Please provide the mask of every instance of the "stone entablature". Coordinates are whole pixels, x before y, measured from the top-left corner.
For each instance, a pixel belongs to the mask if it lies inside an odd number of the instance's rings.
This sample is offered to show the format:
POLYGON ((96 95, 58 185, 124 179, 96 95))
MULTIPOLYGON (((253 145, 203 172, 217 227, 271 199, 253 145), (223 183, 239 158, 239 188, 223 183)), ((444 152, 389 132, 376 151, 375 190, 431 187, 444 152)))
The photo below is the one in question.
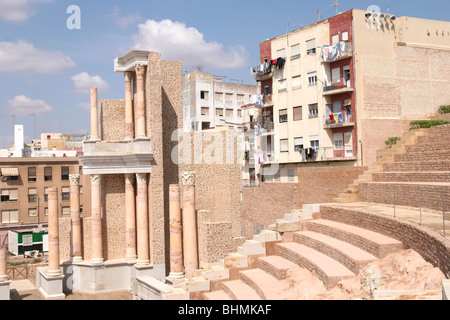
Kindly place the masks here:
POLYGON ((135 71, 136 65, 148 65, 148 56, 149 52, 141 50, 133 50, 123 56, 116 58, 114 62, 114 72, 120 72, 135 71))

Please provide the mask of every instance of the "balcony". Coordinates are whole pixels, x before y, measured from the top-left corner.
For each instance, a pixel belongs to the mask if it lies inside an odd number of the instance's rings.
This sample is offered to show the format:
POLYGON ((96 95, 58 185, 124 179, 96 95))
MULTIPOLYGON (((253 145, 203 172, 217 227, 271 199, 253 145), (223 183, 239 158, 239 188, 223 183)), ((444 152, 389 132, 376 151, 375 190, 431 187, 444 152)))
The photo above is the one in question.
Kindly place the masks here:
POLYGON ((312 149, 308 155, 307 148, 299 151, 302 158, 301 162, 312 162, 335 161, 353 161, 357 160, 357 145, 347 145, 338 149, 333 147, 329 147, 309 148, 312 149))
POLYGON ((330 120, 330 118, 328 117, 324 117, 324 127, 325 129, 329 129, 345 127, 350 127, 355 126, 355 124, 353 116, 344 116, 344 117, 342 120, 342 121, 338 118, 339 119, 330 120))
POLYGON ((323 46, 322 50, 321 59, 322 57, 322 62, 327 63, 328 63, 345 59, 350 58, 353 56, 353 49, 351 43, 347 41, 342 41, 334 45, 327 45, 323 46))
POLYGON ((150 138, 143 138, 134 140, 118 141, 84 141, 84 155, 80 158, 83 164, 83 172, 86 174, 110 174, 133 173, 151 173, 151 165, 153 158, 153 154, 151 150, 150 138))
POLYGON ((324 86, 323 89, 323 96, 327 96, 339 94, 349 92, 353 92, 354 90, 353 88, 347 85, 330 85, 328 86, 324 86))

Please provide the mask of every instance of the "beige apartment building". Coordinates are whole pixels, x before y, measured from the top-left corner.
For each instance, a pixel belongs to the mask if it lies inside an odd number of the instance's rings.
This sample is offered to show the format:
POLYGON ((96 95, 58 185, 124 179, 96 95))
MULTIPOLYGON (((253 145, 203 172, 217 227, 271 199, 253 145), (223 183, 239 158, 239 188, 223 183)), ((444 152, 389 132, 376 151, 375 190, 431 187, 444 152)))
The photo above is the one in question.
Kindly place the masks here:
POLYGON ((184 132, 193 132, 211 128, 222 127, 228 127, 238 129, 242 128, 242 116, 240 107, 251 102, 253 97, 257 94, 257 85, 249 85, 232 82, 226 82, 224 78, 215 76, 209 73, 198 71, 194 71, 189 73, 185 73, 182 78, 183 94, 183 112, 184 132))
MULTIPOLYGON (((81 164, 78 158, 67 157, 37 158, 0 158, 0 180, 1 198, 0 205, 1 217, 0 226, 7 228, 19 225, 38 224, 48 222, 48 191, 50 187, 58 187, 58 193, 59 213, 60 217, 70 217, 70 175, 74 175, 82 173, 82 169, 81 164)), ((80 213, 84 216, 90 216, 90 184, 87 176, 82 175, 79 182, 81 190, 80 203, 80 213)))
POLYGON ((255 147, 259 152, 258 163, 251 162, 250 166, 261 167, 261 175, 264 176, 264 168, 267 164, 266 152, 280 164, 280 171, 275 175, 263 177, 264 181, 295 181, 298 166, 318 165, 349 166, 371 165, 376 159, 376 151, 385 147, 384 141, 391 137, 398 137, 409 128, 409 121, 429 117, 436 113, 439 106, 450 102, 450 80, 447 76, 450 72, 450 22, 419 19, 353 9, 346 12, 260 43, 260 55, 261 65, 251 69, 260 87, 262 104, 256 106, 261 116, 252 125, 264 129, 270 127, 270 132, 261 132, 263 143, 255 147))

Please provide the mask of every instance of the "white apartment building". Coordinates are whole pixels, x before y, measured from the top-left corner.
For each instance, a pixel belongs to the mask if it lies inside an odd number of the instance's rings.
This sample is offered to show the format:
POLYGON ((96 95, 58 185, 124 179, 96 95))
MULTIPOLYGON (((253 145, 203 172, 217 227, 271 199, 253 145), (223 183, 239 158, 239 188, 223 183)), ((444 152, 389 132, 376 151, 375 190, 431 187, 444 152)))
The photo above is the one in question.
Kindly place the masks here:
POLYGON ((206 129, 226 126, 238 129, 242 128, 242 119, 241 106, 248 104, 252 101, 252 96, 257 95, 257 86, 225 82, 220 78, 214 77, 212 74, 199 71, 194 71, 189 73, 184 74, 182 79, 183 87, 183 132, 189 132, 198 131, 206 129))

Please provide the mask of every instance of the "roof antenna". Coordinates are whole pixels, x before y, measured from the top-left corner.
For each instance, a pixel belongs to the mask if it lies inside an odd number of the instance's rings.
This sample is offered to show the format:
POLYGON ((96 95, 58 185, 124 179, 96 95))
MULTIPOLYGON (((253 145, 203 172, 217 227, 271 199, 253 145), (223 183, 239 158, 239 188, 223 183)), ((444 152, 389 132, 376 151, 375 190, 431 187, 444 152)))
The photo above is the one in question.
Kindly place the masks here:
POLYGON ((317 13, 317 18, 318 20, 316 21, 320 21, 321 19, 321 13, 318 9, 316 13, 317 13))
POLYGON ((338 6, 339 8, 338 0, 334 0, 336 1, 333 3, 332 7, 336 7, 336 15, 338 15, 338 6))

